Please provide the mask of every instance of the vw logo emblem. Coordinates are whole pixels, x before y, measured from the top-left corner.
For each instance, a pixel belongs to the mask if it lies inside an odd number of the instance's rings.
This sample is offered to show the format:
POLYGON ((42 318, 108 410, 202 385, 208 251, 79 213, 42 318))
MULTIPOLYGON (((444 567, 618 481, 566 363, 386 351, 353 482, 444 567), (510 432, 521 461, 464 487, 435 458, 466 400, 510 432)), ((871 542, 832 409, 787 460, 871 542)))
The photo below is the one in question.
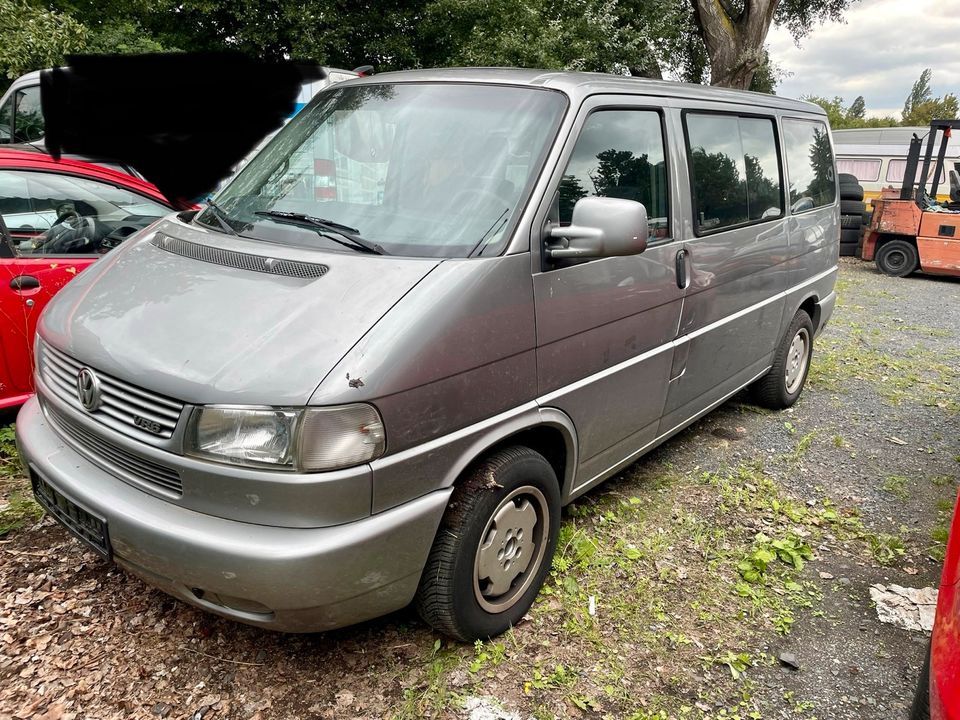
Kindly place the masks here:
POLYGON ((85 367, 78 372, 76 381, 77 393, 79 401, 87 411, 92 412, 99 408, 101 404, 101 398, 100 383, 93 371, 85 367))

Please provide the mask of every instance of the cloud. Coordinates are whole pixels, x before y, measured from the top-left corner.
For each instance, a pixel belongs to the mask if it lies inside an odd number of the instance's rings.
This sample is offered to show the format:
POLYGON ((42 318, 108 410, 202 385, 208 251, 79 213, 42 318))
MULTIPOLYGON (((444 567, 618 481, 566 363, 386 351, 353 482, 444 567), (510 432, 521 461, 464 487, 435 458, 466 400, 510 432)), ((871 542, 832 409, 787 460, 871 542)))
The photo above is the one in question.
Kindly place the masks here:
POLYGON ((892 114, 898 116, 911 87, 925 68, 933 69, 932 92, 938 96, 948 93, 960 94, 960 54, 956 53, 957 39, 960 35, 960 0, 862 0, 851 5, 844 15, 845 22, 826 24, 816 28, 796 46, 788 31, 775 27, 767 38, 772 60, 790 75, 781 81, 777 88, 778 95, 797 97, 807 95, 842 96, 848 105, 859 95, 864 95, 869 115, 892 114))

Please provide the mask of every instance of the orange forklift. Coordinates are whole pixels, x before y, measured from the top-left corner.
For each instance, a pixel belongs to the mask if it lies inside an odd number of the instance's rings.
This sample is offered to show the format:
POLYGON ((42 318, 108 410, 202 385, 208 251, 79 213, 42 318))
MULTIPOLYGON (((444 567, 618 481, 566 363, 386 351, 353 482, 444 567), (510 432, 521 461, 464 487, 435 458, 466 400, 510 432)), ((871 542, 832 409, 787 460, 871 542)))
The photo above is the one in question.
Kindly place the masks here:
POLYGON ((879 270, 888 275, 902 278, 919 269, 928 274, 960 277, 960 176, 955 169, 949 169, 950 202, 941 204, 936 202, 938 187, 944 176, 944 157, 952 129, 960 127, 960 120, 932 120, 923 162, 919 162, 923 140, 915 135, 911 141, 902 185, 899 191, 887 188, 874 203, 873 216, 866 230, 861 255, 864 260, 874 260, 879 270), (936 160, 932 163, 935 140, 939 130, 943 132, 936 160), (933 168, 931 193, 925 192, 932 164, 933 168))

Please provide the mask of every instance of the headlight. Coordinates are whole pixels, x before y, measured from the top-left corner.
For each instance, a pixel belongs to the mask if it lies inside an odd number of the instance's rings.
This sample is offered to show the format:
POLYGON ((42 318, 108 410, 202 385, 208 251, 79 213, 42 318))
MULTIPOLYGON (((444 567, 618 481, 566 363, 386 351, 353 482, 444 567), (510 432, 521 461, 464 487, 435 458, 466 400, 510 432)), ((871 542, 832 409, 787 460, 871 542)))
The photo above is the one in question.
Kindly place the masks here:
POLYGON ((364 403, 337 407, 300 409, 214 406, 196 408, 191 418, 187 435, 186 450, 188 454, 220 462, 310 472, 348 467, 366 462, 382 454, 385 447, 385 436, 382 422, 375 408, 364 403))

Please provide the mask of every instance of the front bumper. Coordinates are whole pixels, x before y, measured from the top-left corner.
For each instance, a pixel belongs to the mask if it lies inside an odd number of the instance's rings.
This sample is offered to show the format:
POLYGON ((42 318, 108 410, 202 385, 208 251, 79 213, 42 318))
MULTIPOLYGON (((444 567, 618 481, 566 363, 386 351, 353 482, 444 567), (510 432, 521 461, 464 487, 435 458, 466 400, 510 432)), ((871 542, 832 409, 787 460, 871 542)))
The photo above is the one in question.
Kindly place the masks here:
POLYGON ((325 528, 281 528, 224 519, 186 509, 136 489, 87 461, 60 438, 47 421, 35 397, 24 405, 17 419, 17 441, 26 466, 67 498, 105 519, 116 562, 155 586, 191 604, 245 623, 288 632, 306 632, 326 630, 366 620, 402 608, 411 601, 452 488, 435 492, 362 520, 325 528))

